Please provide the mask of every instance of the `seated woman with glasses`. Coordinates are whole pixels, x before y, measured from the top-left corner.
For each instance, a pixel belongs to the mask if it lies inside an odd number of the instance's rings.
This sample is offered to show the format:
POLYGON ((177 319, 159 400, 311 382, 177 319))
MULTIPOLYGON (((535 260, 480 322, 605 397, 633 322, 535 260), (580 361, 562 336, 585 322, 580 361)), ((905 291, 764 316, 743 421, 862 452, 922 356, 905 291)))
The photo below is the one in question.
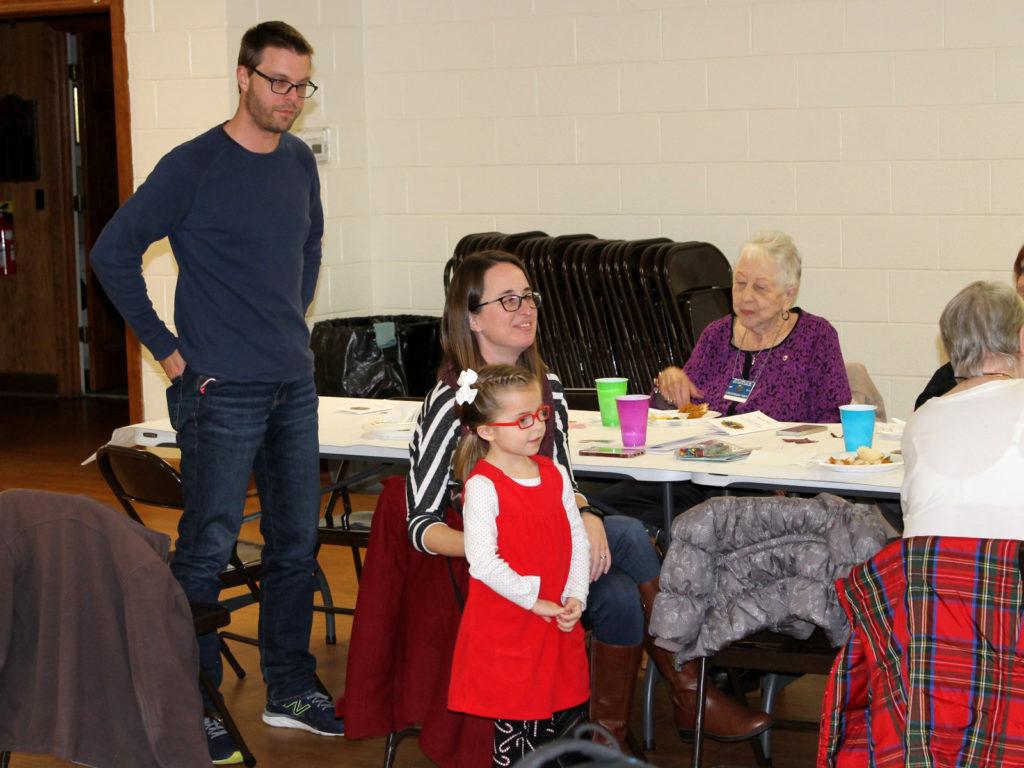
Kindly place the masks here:
MULTIPOLYGON (((801 279, 801 258, 792 237, 776 230, 759 232, 745 244, 733 272, 732 300, 733 313, 711 323, 702 333, 684 368, 668 367, 659 373, 656 383, 662 397, 679 407, 702 402, 711 410, 727 415, 760 411, 779 421, 830 423, 839 422, 839 406, 850 403, 852 397, 837 332, 827 320, 795 306, 801 279)), ((595 500, 624 514, 635 516, 657 529, 663 526, 661 491, 656 484, 625 481, 599 493, 595 500)), ((674 514, 679 514, 708 498, 708 490, 689 483, 674 483, 674 514)))
MULTIPOLYGON (((459 487, 452 477, 456 447, 463 429, 455 409, 459 371, 502 363, 522 366, 540 378, 543 401, 552 410, 538 451, 567 471, 590 543, 588 620, 595 634, 590 646, 592 673, 591 719, 608 728, 623 744, 639 665, 644 646, 669 683, 678 729, 692 731, 695 713, 696 663, 675 670, 669 653, 655 646, 645 628, 658 586, 660 562, 642 524, 628 516, 602 516, 575 487, 568 448, 568 412, 561 383, 542 361, 536 342, 541 296, 532 290, 519 257, 500 251, 486 251, 469 256, 456 270, 448 290, 441 326, 444 355, 438 385, 427 395, 410 448, 410 472, 407 483, 408 527, 412 543, 418 551, 456 558, 465 557, 463 532, 446 523, 446 514, 459 487)), ((750 710, 711 687, 706 707, 706 732, 710 737, 731 740, 748 738, 769 727, 771 717, 750 710)))
POLYGON ((792 237, 776 230, 757 233, 742 249, 733 274, 732 298, 733 314, 713 322, 704 330, 684 368, 668 367, 659 374, 656 382, 662 395, 679 406, 700 401, 726 416, 759 410, 778 420, 820 423, 839 421, 839 406, 850 403, 851 394, 837 333, 828 321, 794 306, 801 283, 801 259, 792 237))
MULTIPOLYGON (((676 726, 683 732, 694 730, 697 662, 675 670, 671 653, 654 645, 646 626, 659 588, 660 561, 643 525, 634 518, 602 514, 588 505, 573 479, 568 444, 568 411, 561 382, 545 365, 536 343, 541 296, 532 290, 519 257, 502 251, 485 251, 467 256, 452 276, 441 321, 443 357, 438 382, 424 400, 410 447, 410 467, 403 500, 396 504, 391 486, 385 488, 378 503, 350 643, 344 708, 347 736, 358 738, 380 735, 380 725, 397 729, 421 721, 420 746, 435 764, 466 766, 491 764, 491 721, 453 714, 443 700, 429 699, 447 678, 468 578, 461 510, 461 486, 455 475, 456 448, 464 431, 456 404, 459 372, 504 363, 524 367, 540 380, 544 431, 537 452, 565 470, 589 543, 587 620, 592 628, 590 718, 609 730, 624 745, 641 659, 645 648, 669 685, 676 726), (416 552, 392 541, 396 514, 409 515, 399 523, 416 552), (367 579, 402 582, 389 593, 367 579), (374 615, 380 605, 393 606, 382 619, 374 615), (388 680, 380 680, 376 669, 387 666, 388 680), (410 690, 416 695, 416 702, 405 701, 410 690)), ((772 723, 770 716, 750 710, 711 686, 706 702, 705 731, 710 737, 737 741, 760 733, 772 723)))

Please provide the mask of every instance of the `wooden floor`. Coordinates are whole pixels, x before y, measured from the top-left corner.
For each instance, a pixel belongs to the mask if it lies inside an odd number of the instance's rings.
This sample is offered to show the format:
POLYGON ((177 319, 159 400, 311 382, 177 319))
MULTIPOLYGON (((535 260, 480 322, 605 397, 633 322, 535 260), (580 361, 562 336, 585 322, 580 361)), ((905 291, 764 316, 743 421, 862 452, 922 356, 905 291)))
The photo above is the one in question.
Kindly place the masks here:
MULTIPOLYGON (((126 401, 95 399, 61 400, 0 397, 0 488, 25 487, 84 494, 114 505, 115 501, 93 465, 81 467, 80 463, 108 438, 112 429, 128 421, 126 401)), ((236 644, 237 655, 250 674, 241 681, 227 668, 222 691, 261 767, 288 768, 303 766, 350 766, 354 768, 375 768, 382 764, 383 739, 360 741, 326 738, 295 731, 267 727, 259 719, 265 700, 255 647, 236 644)), ((331 647, 325 643, 323 616, 317 613, 311 647, 318 660, 320 677, 336 696, 343 696, 349 617, 338 617, 339 642, 331 647)), ((690 746, 680 741, 672 726, 671 713, 663 686, 659 688, 656 715, 658 749, 647 755, 648 761, 663 768, 690 766, 690 746)), ((817 721, 824 679, 808 675, 782 692, 779 699, 779 717, 817 721)), ((811 733, 778 732, 774 738, 774 766, 792 768, 814 765, 817 735, 811 733)), ((324 551, 320 559, 339 605, 353 605, 356 587, 349 550, 324 551)), ((755 766, 751 749, 745 744, 722 745, 707 741, 705 766, 755 766)), ((401 744, 396 766, 430 766, 412 739, 401 744)), ((15 768, 45 768, 72 765, 46 757, 15 754, 10 764, 15 768)), ((256 635, 256 607, 233 613, 232 629, 243 634, 256 635)), ((173 535, 174 518, 166 513, 154 519, 153 525, 173 535)), ((373 497, 361 497, 359 508, 372 508, 373 497)), ((633 729, 639 734, 639 707, 635 707, 633 729)), ((247 537, 258 537, 258 531, 245 531, 247 537)))

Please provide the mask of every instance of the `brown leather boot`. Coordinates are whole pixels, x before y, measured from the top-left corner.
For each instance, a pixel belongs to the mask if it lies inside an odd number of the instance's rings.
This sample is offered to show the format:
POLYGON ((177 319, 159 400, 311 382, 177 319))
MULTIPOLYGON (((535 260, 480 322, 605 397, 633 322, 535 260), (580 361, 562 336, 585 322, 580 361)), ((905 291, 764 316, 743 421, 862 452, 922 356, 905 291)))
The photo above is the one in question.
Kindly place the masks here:
POLYGON ((603 643, 592 637, 590 645, 591 690, 590 711, 590 720, 612 733, 624 754, 630 754, 626 744, 626 736, 630 719, 630 714, 643 648, 641 644, 633 646, 622 646, 603 643))
MULTIPOLYGON (((645 614, 645 645, 649 655, 662 675, 669 682, 670 696, 674 709, 674 719, 681 736, 691 736, 695 727, 696 711, 696 695, 699 671, 699 662, 695 660, 685 664, 678 672, 674 667, 673 654, 655 645, 647 629, 654 598, 660 590, 658 579, 638 584, 645 614)), ((708 737, 720 741, 742 741, 756 736, 771 726, 773 717, 765 713, 753 711, 721 692, 709 682, 705 687, 706 695, 704 723, 704 734, 708 737)))

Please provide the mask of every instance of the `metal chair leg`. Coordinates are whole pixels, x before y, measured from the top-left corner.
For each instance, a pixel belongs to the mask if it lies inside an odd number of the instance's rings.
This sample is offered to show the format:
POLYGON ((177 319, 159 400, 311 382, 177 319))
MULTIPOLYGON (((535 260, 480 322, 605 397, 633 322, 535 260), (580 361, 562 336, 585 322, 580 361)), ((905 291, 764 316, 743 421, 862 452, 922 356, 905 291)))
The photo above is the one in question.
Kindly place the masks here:
POLYGON ((707 678, 707 658, 702 656, 699 660, 698 681, 696 696, 696 711, 692 759, 691 764, 692 768, 702 768, 702 750, 707 678))
POLYGON ((400 742, 409 737, 415 736, 419 734, 421 730, 417 725, 403 730, 390 732, 387 737, 383 768, 392 768, 397 755, 397 749, 400 742))
MULTIPOLYGON (((770 714, 774 712, 776 698, 779 692, 785 687, 799 678, 796 676, 773 673, 767 673, 762 678, 761 684, 762 698, 762 710, 770 714)), ((766 759, 771 759, 771 729, 769 728, 758 737, 761 742, 761 750, 766 759)))
POLYGON ((200 682, 222 720, 225 728, 242 755, 244 764, 249 768, 256 766, 256 759, 249 749, 228 710, 223 697, 219 690, 215 687, 207 674, 200 668, 200 682))
POLYGON ((360 551, 358 547, 352 547, 353 560, 357 581, 358 584, 361 580, 362 562, 360 551))
POLYGON ((2 752, 0 755, 0 768, 7 768, 10 764, 10 752, 2 752))
POLYGON ((645 751, 652 751, 656 749, 654 720, 654 707, 655 689, 660 675, 652 659, 648 659, 643 685, 642 702, 642 729, 643 747, 645 751))
MULTIPOLYGON (((322 605, 329 609, 334 607, 333 598, 330 586, 325 574, 317 562, 315 572, 316 588, 321 594, 322 605)), ((336 644, 336 622, 334 613, 329 610, 324 612, 326 629, 326 643, 330 645, 336 644)))
POLYGON ((223 635, 219 633, 218 638, 221 653, 238 678, 241 679, 246 676, 246 672, 232 652, 226 642, 223 635))

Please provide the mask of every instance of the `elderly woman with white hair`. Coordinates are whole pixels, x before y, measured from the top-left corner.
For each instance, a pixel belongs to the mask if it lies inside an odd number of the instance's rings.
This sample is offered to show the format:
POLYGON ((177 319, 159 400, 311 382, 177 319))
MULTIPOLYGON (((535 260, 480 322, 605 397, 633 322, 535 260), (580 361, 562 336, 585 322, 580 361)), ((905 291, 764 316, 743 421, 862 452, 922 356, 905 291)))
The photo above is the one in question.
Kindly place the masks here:
MULTIPOLYGON (((659 374, 656 384, 663 398, 680 406, 696 401, 707 403, 710 409, 726 415, 760 411, 780 421, 838 423, 840 405, 851 403, 851 394, 837 333, 828 321, 794 306, 801 277, 801 258, 791 237, 777 231, 760 232, 744 245, 733 273, 733 313, 714 322, 704 330, 684 368, 668 367, 659 374)), ((603 507, 638 519, 653 528, 663 527, 662 490, 657 484, 624 481, 589 495, 603 507)), ((680 514, 708 497, 712 491, 689 483, 673 483, 674 514, 680 514)))
POLYGON ((1019 495, 1020 480, 1024 475, 1024 310, 1024 302, 1011 286, 1002 283, 978 281, 961 290, 947 305, 940 318, 940 332, 958 384, 945 395, 928 400, 910 419, 902 436, 905 473, 901 496, 904 516, 904 536, 949 536, 1024 540, 1024 522, 1019 495))
POLYGON ((709 408, 726 415, 759 411, 781 421, 812 422, 839 422, 839 406, 851 402, 851 394, 837 333, 827 320, 795 307, 801 276, 801 258, 791 237, 776 230, 757 233, 743 248, 733 274, 733 314, 717 320, 705 328, 684 368, 668 367, 657 378, 658 389, 667 400, 681 406, 693 401, 706 402, 709 408))

